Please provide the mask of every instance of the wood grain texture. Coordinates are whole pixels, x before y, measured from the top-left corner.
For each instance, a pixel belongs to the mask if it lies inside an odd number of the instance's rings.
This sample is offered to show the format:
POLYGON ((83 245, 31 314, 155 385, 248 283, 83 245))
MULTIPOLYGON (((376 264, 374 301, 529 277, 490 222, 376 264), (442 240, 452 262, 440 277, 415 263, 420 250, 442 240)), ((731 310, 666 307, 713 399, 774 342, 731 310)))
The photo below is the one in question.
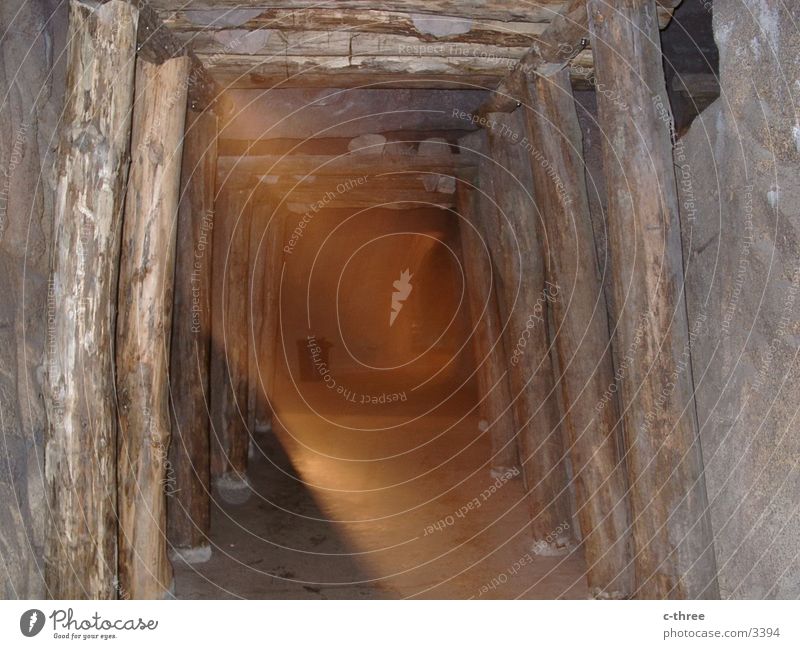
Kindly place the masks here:
POLYGON ((655 6, 653 0, 617 0, 611 3, 589 0, 589 17, 597 64, 597 79, 626 99, 624 110, 606 94, 598 92, 598 116, 603 133, 604 164, 608 194, 608 227, 614 293, 617 366, 626 368, 620 382, 620 403, 623 415, 631 496, 637 597, 647 598, 712 598, 718 596, 715 560, 695 408, 690 362, 689 327, 683 293, 683 266, 675 179, 670 134, 672 121, 665 86, 655 6))
POLYGON ((117 410, 114 395, 113 343, 124 188, 129 159, 130 113, 133 99, 134 64, 138 11, 128 3, 113 0, 100 7, 73 0, 70 5, 67 59, 67 95, 62 120, 58 159, 51 306, 53 338, 48 350, 45 398, 48 416, 45 468, 50 511, 46 543, 46 578, 50 597, 72 599, 117 597, 116 440, 117 410))
POLYGON ((120 266, 120 283, 116 343, 116 375, 119 423, 117 450, 119 533, 119 578, 121 588, 133 599, 163 598, 172 588, 172 569, 167 556, 166 496, 165 491, 170 439, 169 366, 175 260, 175 228, 179 197, 186 102, 190 61, 182 56, 156 65, 140 59, 136 67, 136 89, 131 140, 132 158, 126 202, 120 266))
POLYGON ((181 177, 181 192, 178 216, 176 264, 174 287, 175 293, 170 362, 170 384, 172 403, 172 437, 169 456, 172 474, 168 476, 168 537, 171 545, 178 548, 207 547, 210 521, 209 446, 209 367, 211 332, 211 275, 216 167, 217 118, 210 112, 199 112, 189 109, 187 113, 181 177))
MULTIPOLYGON (((283 9, 316 11, 320 6, 334 6, 338 9, 372 10, 456 16, 506 21, 517 20, 532 22, 537 22, 550 19, 554 10, 563 5, 561 0, 540 0, 536 2, 517 3, 513 4, 503 0, 369 0, 337 0, 333 3, 322 3, 316 0, 248 0, 151 0, 151 4, 160 12, 211 9, 217 10, 229 8, 237 9, 243 21, 247 19, 247 11, 252 9, 277 8, 283 9)), ((234 20, 239 17, 234 15, 228 18, 234 20)))
POLYGON ((546 275, 551 283, 558 286, 558 298, 552 302, 555 329, 554 342, 562 374, 559 381, 564 405, 564 425, 568 440, 589 588, 594 597, 619 599, 630 596, 633 591, 632 559, 629 509, 625 468, 618 442, 621 437, 616 393, 609 393, 615 382, 608 325, 608 314, 600 277, 586 189, 581 134, 568 73, 564 70, 548 78, 532 75, 521 112, 525 115, 527 130, 526 148, 529 152, 536 196, 541 214, 536 223, 543 250, 546 275))
POLYGON ((491 258, 487 242, 483 239, 477 226, 478 218, 477 210, 478 202, 473 189, 459 182, 456 193, 456 208, 458 212, 461 250, 472 328, 471 336, 473 345, 480 402, 479 412, 491 439, 491 466, 501 470, 520 466, 513 409, 497 293, 493 276, 491 258))
POLYGON ((252 189, 231 189, 226 182, 218 191, 215 203, 216 227, 213 244, 212 279, 212 333, 210 383, 211 418, 212 428, 210 436, 211 474, 212 480, 223 478, 241 482, 245 480, 249 441, 247 426, 248 388, 248 348, 247 321, 249 238, 252 189))
POLYGON ((502 319, 506 327, 506 348, 522 464, 532 512, 532 537, 538 553, 557 554, 565 550, 571 539, 571 512, 565 456, 547 324, 549 307, 540 245, 535 228, 536 208, 529 191, 532 186, 530 165, 525 151, 514 142, 512 132, 521 138, 523 130, 522 115, 491 115, 505 128, 487 132, 490 160, 482 158, 480 177, 481 187, 493 201, 495 209, 484 214, 486 236, 491 245, 498 284, 502 319))

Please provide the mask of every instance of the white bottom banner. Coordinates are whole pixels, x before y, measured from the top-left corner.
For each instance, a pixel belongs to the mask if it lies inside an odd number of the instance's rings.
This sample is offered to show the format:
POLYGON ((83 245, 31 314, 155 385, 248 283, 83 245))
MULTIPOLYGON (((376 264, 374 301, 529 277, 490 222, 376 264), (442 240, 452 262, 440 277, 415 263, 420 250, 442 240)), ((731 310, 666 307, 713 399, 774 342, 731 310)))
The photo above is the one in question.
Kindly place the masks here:
POLYGON ((637 601, 615 602, 581 601, 365 601, 116 601, 108 602, 0 601, 0 645, 5 646, 68 646, 101 643, 118 647, 168 646, 184 647, 193 642, 203 647, 244 645, 318 647, 429 647, 438 646, 476 648, 512 644, 516 647, 562 646, 570 649, 581 646, 648 647, 658 643, 667 646, 733 646, 800 647, 799 625, 800 603, 793 601, 637 601))

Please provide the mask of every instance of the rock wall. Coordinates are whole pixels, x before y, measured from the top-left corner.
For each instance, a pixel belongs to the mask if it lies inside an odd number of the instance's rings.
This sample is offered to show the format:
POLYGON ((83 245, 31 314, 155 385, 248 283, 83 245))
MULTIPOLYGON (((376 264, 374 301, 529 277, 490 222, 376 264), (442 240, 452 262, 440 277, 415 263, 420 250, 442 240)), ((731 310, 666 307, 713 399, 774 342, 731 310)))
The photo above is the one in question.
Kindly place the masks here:
POLYGON ((4 0, 0 5, 0 432, 0 598, 37 598, 45 596, 42 557, 45 515, 43 458, 44 416, 41 391, 44 352, 47 340, 47 295, 49 259, 53 213, 53 197, 50 172, 56 140, 54 134, 63 99, 64 65, 60 55, 63 51, 68 6, 55 0, 4 0))
POLYGON ((797 416, 800 392, 800 136, 800 52, 796 22, 796 4, 774 0, 714 0, 714 35, 719 49, 721 96, 694 121, 688 133, 677 143, 675 159, 680 191, 690 325, 698 326, 692 349, 696 396, 722 597, 740 598, 800 598, 800 421, 797 416))

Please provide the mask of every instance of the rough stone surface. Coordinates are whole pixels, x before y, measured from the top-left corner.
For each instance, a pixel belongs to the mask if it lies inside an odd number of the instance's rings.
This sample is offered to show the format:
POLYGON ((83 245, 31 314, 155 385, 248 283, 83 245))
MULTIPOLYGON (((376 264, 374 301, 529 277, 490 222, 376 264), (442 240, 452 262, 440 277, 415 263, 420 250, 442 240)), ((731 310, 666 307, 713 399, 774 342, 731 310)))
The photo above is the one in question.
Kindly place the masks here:
POLYGON ((47 0, 4 0, 0 5, 0 201, 0 432, 0 598, 43 598, 43 553, 45 513, 43 466, 44 411, 41 394, 42 361, 47 339, 47 293, 49 258, 53 213, 53 198, 49 172, 56 140, 53 136, 63 100, 64 65, 59 58, 66 30, 66 4, 47 0))
POLYGON ((798 106, 800 47, 790 4, 775 0, 716 0, 714 4, 714 32, 720 55, 721 97, 702 113, 676 147, 675 159, 680 191, 690 325, 698 325, 692 352, 701 437, 722 597, 734 598, 800 598, 800 466, 800 427, 798 423, 800 316, 800 165, 798 106))

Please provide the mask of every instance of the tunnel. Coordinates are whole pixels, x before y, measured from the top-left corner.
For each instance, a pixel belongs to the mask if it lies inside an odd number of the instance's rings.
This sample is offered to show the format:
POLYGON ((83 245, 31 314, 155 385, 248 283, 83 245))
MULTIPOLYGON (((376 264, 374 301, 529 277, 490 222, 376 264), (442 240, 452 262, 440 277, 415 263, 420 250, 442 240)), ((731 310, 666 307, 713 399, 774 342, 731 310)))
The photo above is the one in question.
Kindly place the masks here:
POLYGON ((797 598, 798 586, 796 377, 798 305, 797 171, 800 134, 794 106, 797 39, 791 37, 792 10, 776 0, 538 0, 530 2, 428 0, 304 2, 133 0, 11 1, 0 8, 0 96, 0 281, 0 424, 0 596, 72 600, 331 600, 572 600, 797 598))
MULTIPOLYGON (((488 93, 469 89, 372 87, 325 89, 255 89, 228 91, 225 121, 218 129, 214 208, 208 396, 211 475, 199 489, 208 490, 211 514, 208 528, 188 546, 173 549, 177 596, 395 598, 578 597, 587 589, 571 513, 558 523, 538 554, 532 550, 531 517, 537 513, 527 494, 536 479, 529 443, 518 446, 513 395, 488 365, 500 359, 512 323, 501 320, 489 246, 477 229, 477 198, 488 208, 491 196, 477 185, 478 167, 490 160, 475 137, 474 118, 488 93), (521 575, 511 581, 505 571, 510 563, 521 575)), ((523 279, 508 277, 510 310, 521 311, 523 279)), ((191 372, 171 394, 179 408, 182 390, 203 377, 191 372)), ((177 270, 175 291, 192 291, 192 277, 177 270)), ((543 438, 560 434, 541 416, 543 438)), ((526 407, 542 409, 553 396, 552 391, 526 407)), ((172 336, 192 336, 191 318, 172 336)), ((168 513, 177 520, 178 482, 168 513)), ((526 382, 542 369, 526 362, 526 382)), ((189 425, 175 416, 173 431, 189 425)))

